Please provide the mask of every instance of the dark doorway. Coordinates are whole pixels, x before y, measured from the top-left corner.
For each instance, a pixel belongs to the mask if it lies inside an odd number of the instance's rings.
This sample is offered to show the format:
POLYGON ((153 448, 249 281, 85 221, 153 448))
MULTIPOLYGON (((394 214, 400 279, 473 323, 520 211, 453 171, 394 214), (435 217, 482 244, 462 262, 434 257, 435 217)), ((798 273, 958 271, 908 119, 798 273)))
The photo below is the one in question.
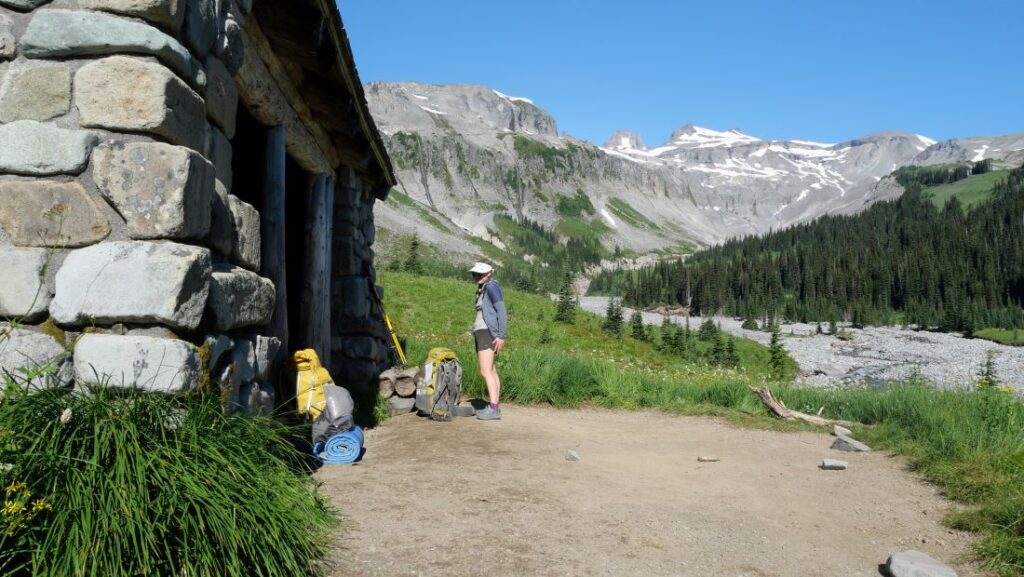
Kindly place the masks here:
POLYGON ((244 106, 239 106, 236 118, 236 133, 232 141, 232 161, 233 183, 231 192, 241 200, 251 205, 262 214, 263 208, 261 183, 264 173, 263 166, 265 162, 266 128, 248 113, 244 106))
POLYGON ((302 314, 302 300, 309 274, 306 268, 307 238, 306 231, 309 218, 308 211, 312 178, 304 169, 289 156, 285 164, 286 186, 285 208, 286 212, 285 229, 286 243, 287 298, 289 343, 289 351, 309 348, 311 344, 305 341, 308 334, 302 314))

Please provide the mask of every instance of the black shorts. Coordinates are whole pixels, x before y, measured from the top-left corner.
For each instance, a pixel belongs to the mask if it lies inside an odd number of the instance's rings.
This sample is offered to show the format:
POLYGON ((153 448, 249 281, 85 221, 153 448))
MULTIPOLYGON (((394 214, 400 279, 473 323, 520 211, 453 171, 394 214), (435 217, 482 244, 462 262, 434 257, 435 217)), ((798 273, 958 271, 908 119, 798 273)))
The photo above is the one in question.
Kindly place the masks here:
POLYGON ((490 349, 493 350, 494 346, 494 340, 488 328, 475 331, 473 333, 476 345, 476 351, 478 352, 490 349))

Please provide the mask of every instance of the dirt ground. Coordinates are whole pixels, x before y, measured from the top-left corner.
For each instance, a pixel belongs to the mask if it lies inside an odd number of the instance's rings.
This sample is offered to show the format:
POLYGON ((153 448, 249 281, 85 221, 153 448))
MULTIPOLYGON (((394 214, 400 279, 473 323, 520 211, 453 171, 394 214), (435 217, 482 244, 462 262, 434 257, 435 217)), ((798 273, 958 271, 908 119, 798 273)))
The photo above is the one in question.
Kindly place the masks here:
POLYGON ((736 428, 715 419, 680 417, 661 413, 506 406, 502 422, 481 422, 467 417, 440 424, 412 415, 396 417, 367 434, 365 458, 354 466, 327 466, 316 474, 345 519, 331 562, 331 577, 408 576, 671 576, 796 577, 876 576, 889 554, 908 549, 921 550, 956 568, 962 577, 980 574, 962 561, 971 537, 942 527, 941 519, 950 506, 935 489, 908 472, 904 461, 880 453, 854 454, 829 450, 832 439, 828 434, 771 432, 736 428), (847 471, 819 470, 822 458, 844 459, 851 465, 847 471), (567 448, 580 454, 577 463, 566 460, 567 448), (719 456, 720 462, 698 462, 698 456, 719 456))

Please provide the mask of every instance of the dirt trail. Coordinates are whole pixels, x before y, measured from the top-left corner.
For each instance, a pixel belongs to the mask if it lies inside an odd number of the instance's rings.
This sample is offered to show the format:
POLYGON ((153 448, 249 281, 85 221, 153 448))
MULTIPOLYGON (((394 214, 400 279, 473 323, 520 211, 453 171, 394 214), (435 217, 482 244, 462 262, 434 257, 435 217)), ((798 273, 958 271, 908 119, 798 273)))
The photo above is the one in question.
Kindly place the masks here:
POLYGON ((508 406, 501 422, 483 422, 467 418, 440 424, 412 415, 394 418, 367 434, 366 456, 358 465, 325 467, 317 474, 329 496, 347 518, 332 561, 331 577, 406 576, 735 576, 878 576, 878 566, 893 552, 917 548, 957 568, 961 577, 979 574, 961 561, 971 537, 942 527, 941 520, 950 505, 931 487, 908 472, 903 461, 877 453, 849 454, 829 450, 832 438, 826 434, 773 432, 739 429, 714 419, 678 417, 656 412, 577 410, 508 406), (825 457, 850 461, 847 471, 824 471, 816 468, 825 457), (580 462, 566 461, 567 448, 579 452, 580 462), (720 456, 721 462, 699 463, 698 456, 720 456))

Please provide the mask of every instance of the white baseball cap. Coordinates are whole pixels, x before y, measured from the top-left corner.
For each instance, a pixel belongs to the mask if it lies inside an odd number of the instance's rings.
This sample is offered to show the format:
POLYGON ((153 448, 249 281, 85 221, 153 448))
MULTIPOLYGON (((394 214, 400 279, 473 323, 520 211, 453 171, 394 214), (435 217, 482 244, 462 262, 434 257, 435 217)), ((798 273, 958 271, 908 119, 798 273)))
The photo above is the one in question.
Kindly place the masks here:
POLYGON ((482 262, 476 262, 470 270, 469 268, 469 272, 483 275, 491 272, 494 270, 492 266, 486 263, 482 262))

